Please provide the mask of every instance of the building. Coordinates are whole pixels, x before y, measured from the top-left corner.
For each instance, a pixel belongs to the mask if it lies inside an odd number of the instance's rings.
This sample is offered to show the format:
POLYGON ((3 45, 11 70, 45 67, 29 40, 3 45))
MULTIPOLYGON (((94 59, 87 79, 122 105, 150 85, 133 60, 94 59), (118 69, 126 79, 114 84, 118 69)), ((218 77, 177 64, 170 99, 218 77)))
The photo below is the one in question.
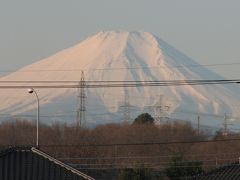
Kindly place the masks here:
POLYGON ((220 167, 210 171, 202 174, 193 178, 189 178, 189 179, 198 180, 239 180, 240 178, 240 164, 238 163, 234 163, 236 164, 232 164, 220 167))
POLYGON ((90 180, 95 179, 91 177, 54 158, 43 152, 33 147, 13 147, 5 150, 0 151, 0 179, 3 180, 81 180, 85 179, 90 180))

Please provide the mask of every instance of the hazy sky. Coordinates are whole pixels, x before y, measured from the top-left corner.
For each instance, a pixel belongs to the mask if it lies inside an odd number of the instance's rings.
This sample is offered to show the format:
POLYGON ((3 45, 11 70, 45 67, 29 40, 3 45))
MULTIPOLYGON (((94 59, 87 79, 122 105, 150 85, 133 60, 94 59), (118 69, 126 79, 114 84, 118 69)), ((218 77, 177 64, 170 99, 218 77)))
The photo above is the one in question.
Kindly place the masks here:
MULTIPOLYGON (((32 0, 0 0, 0 60, 1 64, 0 71, 15 70, 28 64, 32 63, 78 43, 99 31, 106 30, 125 30, 129 31, 136 30, 149 31, 157 35, 201 64, 240 63, 240 1, 238 0, 117 0, 40 0, 36 1, 32 0)), ((234 78, 240 78, 239 64, 224 66, 215 66, 211 68, 227 77, 234 78)))

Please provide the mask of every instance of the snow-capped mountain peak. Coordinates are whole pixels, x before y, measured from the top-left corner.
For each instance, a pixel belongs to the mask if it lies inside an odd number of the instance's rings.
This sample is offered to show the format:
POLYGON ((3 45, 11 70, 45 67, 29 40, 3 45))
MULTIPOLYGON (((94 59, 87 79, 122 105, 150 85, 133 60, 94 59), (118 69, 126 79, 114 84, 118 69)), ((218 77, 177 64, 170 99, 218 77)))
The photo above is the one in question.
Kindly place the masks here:
MULTIPOLYGON (((143 81, 180 80, 218 79, 222 79, 222 77, 202 66, 156 36, 148 32, 136 32, 111 31, 107 32, 100 32, 73 47, 62 51, 52 56, 25 67, 0 79, 3 81, 79 81, 81 77, 81 72, 84 71, 86 81, 143 81)), ((160 103, 164 107, 168 107, 167 111, 170 114, 180 109, 186 109, 190 111, 217 114, 226 112, 238 115, 240 111, 236 108, 239 103, 239 96, 232 89, 236 87, 222 85, 214 86, 186 86, 150 87, 136 87, 128 88, 124 87, 112 88, 86 89, 88 118, 94 120, 91 109, 101 109, 101 114, 121 112, 121 107, 123 103, 126 91, 129 95, 130 104, 138 109, 138 114, 142 110, 160 103), (161 95, 161 103, 158 99, 161 95)), ((40 99, 41 107, 49 110, 49 107, 61 107, 58 111, 64 112, 66 108, 63 103, 68 104, 68 109, 76 110, 77 102, 76 103, 77 89, 37 89, 40 99), (64 101, 60 102, 61 97, 64 101)), ((25 112, 34 108, 34 98, 27 98, 28 95, 21 89, 7 90, 1 89, 1 98, 0 110, 3 112, 8 112, 16 114, 25 112)), ((102 120, 106 117, 101 118, 97 117, 102 120)))

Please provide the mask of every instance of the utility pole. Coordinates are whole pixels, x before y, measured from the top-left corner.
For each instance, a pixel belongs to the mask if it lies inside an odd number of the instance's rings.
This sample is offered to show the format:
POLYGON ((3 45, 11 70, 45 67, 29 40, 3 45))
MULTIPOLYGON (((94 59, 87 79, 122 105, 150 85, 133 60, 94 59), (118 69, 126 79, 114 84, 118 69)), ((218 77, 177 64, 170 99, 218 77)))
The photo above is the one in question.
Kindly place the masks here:
POLYGON ((199 136, 200 132, 200 116, 198 114, 197 122, 197 126, 198 130, 197 128, 198 132, 197 130, 199 136))
POLYGON ((86 100, 86 94, 85 90, 86 86, 84 74, 83 70, 81 73, 81 79, 79 83, 78 93, 77 98, 78 96, 78 102, 77 113, 76 122, 77 128, 84 126, 85 122, 85 116, 86 108, 85 104, 86 100))
POLYGON ((28 93, 32 94, 33 92, 35 94, 37 101, 37 116, 36 131, 36 146, 38 149, 39 143, 39 121, 40 117, 39 119, 40 115, 39 117, 40 106, 39 101, 39 97, 35 89, 31 88, 29 90, 28 88, 28 93))

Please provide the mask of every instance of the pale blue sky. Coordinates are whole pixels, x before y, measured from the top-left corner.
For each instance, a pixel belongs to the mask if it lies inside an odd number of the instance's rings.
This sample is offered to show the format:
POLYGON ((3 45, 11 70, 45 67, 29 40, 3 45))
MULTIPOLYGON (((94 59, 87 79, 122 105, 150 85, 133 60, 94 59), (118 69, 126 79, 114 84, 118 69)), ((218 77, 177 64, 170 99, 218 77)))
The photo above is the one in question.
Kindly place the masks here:
MULTIPOLYGON (((0 0, 0 60, 1 64, 0 71, 9 70, 15 70, 28 64, 39 60, 78 43, 84 39, 102 30, 136 30, 149 31, 157 35, 201 64, 207 64, 240 62, 240 1, 238 0, 127 0, 41 0, 37 1, 31 0, 0 0)), ((217 66, 212 68, 226 77, 233 78, 240 78, 239 65, 233 66, 217 66)))

